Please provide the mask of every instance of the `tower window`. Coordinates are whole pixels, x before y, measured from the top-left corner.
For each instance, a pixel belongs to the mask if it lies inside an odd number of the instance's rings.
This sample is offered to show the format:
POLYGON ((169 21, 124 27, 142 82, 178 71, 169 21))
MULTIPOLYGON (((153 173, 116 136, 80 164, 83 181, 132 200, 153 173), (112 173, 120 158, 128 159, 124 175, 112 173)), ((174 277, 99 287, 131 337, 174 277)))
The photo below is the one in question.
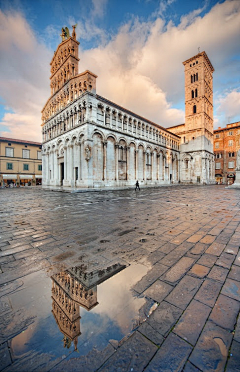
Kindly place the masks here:
POLYGON ((198 61, 196 61, 196 64, 198 64, 198 61))
POLYGON ((196 81, 198 81, 198 73, 196 73, 196 81))
POLYGON ((194 77, 195 76, 191 75, 191 83, 195 82, 194 81, 194 77))
POLYGON ((199 96, 198 95, 197 89, 195 89, 195 97, 199 96))
POLYGON ((195 114, 197 112, 197 108, 195 104, 193 107, 193 114, 195 114))
POLYGON ((192 98, 194 98, 194 91, 192 89, 192 98))

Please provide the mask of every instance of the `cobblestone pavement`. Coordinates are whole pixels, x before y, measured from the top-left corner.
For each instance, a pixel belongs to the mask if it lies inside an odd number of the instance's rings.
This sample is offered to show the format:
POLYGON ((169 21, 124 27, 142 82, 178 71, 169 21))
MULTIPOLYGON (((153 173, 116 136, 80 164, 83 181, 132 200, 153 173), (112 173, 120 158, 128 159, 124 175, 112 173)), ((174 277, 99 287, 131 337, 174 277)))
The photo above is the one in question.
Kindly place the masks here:
POLYGON ((177 371, 240 371, 240 212, 240 191, 216 185, 212 186, 180 186, 142 189, 139 193, 132 190, 91 192, 74 194, 45 191, 38 189, 0 189, 1 214, 0 226, 0 370, 9 371, 177 371), (118 286, 113 292, 107 281, 100 285, 105 299, 95 307, 95 325, 100 314, 97 310, 105 302, 104 316, 99 323, 101 327, 84 338, 89 328, 91 311, 83 312, 81 321, 82 335, 78 337, 78 352, 71 346, 55 350, 55 339, 62 343, 64 324, 59 321, 57 326, 50 308, 51 292, 51 278, 57 278, 56 274, 72 267, 80 267, 86 270, 85 281, 98 269, 98 277, 117 265, 124 265, 125 269, 110 279, 118 286), (138 314, 137 322, 129 326, 127 303, 135 303, 138 314), (114 318, 121 324, 107 340, 104 326, 110 317, 112 323, 106 330, 114 329, 114 318), (122 319, 114 306, 121 296, 122 319), (132 300, 127 299, 127 292, 122 292, 126 286, 130 288, 132 300), (117 335, 121 327, 122 333, 117 335))

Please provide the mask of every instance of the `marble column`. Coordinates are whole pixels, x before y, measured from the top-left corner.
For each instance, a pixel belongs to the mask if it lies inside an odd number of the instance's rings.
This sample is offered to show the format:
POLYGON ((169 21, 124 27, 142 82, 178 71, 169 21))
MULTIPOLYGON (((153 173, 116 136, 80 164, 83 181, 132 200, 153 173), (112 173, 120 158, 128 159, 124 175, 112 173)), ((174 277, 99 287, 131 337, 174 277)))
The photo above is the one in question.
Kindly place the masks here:
POLYGON ((119 149, 119 145, 115 145, 115 180, 118 181, 118 159, 119 149))
POLYGON ((138 180, 138 161, 139 163, 138 154, 138 150, 135 150, 135 179, 138 180))
POLYGON ((106 141, 104 142, 103 143, 103 180, 107 181, 106 180, 107 176, 106 177, 107 173, 107 141, 106 141))

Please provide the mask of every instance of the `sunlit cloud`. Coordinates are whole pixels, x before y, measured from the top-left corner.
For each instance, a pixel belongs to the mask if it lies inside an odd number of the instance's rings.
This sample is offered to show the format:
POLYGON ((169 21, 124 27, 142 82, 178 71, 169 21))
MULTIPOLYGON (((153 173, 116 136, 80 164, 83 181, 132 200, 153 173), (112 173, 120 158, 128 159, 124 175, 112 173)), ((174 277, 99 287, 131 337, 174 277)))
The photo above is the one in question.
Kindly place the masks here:
MULTIPOLYGON (((7 126, 10 132, 7 132, 7 136, 18 138, 23 138, 41 141, 41 110, 48 96, 49 74, 49 64, 51 57, 51 53, 45 46, 37 40, 32 30, 26 20, 21 13, 14 12, 4 13, 0 11, 0 23, 2 26, 0 30, 0 78, 1 82, 0 95, 6 107, 12 110, 12 114, 6 113, 1 121, 1 126, 7 126)), ((5 131, 0 134, 5 135, 5 131)))
MULTIPOLYGON (((233 62, 233 57, 240 54, 240 1, 234 0, 215 5, 208 13, 202 16, 203 8, 196 9, 182 17, 178 25, 166 21, 163 16, 150 17, 144 21, 133 16, 131 20, 121 26, 115 35, 109 35, 93 21, 98 18, 104 19, 107 9, 107 0, 98 1, 94 0, 92 6, 89 19, 76 16, 69 19, 69 26, 77 23, 77 37, 85 41, 98 40, 98 46, 84 51, 80 45, 79 55, 80 59, 79 72, 88 69, 98 75, 97 84, 97 93, 132 111, 161 125, 167 127, 184 122, 184 68, 181 62, 198 53, 198 48, 206 51, 215 69, 214 76, 214 89, 221 92, 215 95, 215 104, 216 110, 215 125, 221 125, 226 117, 237 117, 239 113, 239 74, 238 61, 233 62), (219 95, 228 82, 228 95, 219 95)), ((54 52, 49 47, 55 39, 55 50, 60 40, 61 26, 58 31, 56 26, 49 25, 40 36, 35 34, 23 14, 13 11, 6 13, 0 12, 0 76, 1 81, 0 95, 6 107, 11 110, 11 114, 5 114, 0 124, 9 128, 8 136, 37 140, 41 141, 41 110, 50 95, 49 79, 50 73, 50 62, 54 52)), ((161 12, 165 7, 171 6, 172 0, 164 2, 161 12)))
POLYGON ((227 123, 236 121, 240 121, 240 92, 235 90, 229 93, 228 93, 224 96, 219 98, 217 102, 218 103, 217 112, 219 116, 223 116, 223 120, 227 123))

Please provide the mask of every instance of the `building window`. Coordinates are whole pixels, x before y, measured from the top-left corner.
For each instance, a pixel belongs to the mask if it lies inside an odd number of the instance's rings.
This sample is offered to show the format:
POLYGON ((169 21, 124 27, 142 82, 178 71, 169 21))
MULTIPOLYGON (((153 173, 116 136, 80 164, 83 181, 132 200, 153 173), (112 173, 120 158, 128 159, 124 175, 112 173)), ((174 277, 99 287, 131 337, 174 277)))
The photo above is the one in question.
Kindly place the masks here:
POLYGON ((30 157, 30 150, 23 149, 22 152, 22 157, 26 159, 29 159, 30 157))
POLYGON ((229 169, 233 169, 234 167, 234 161, 230 161, 232 162, 228 162, 228 167, 229 169))
POLYGON ((194 98, 194 91, 192 90, 191 94, 192 92, 192 98, 194 98))
POLYGON ((29 164, 23 164, 23 169, 24 171, 28 171, 29 169, 29 164))
POLYGON ((5 156, 9 157, 13 157, 14 155, 13 151, 14 153, 14 149, 12 148, 6 147, 5 150, 5 156))
POLYGON ((230 147, 233 146, 233 140, 229 140, 228 143, 229 148, 230 147))
POLYGON ((37 158, 38 160, 42 160, 42 155, 41 151, 37 151, 37 158))
POLYGON ((221 153, 217 153, 216 156, 216 158, 221 158, 222 156, 222 154, 221 153))
POLYGON ((229 136, 232 136, 233 134, 232 130, 231 132, 230 130, 228 133, 229 136))
POLYGON ((197 112, 197 108, 195 104, 193 107, 193 114, 195 114, 197 112))
POLYGON ((13 170, 13 163, 7 163, 6 168, 8 170, 13 170))
POLYGON ((221 169, 221 163, 215 163, 215 169, 221 169))
POLYGON ((235 155, 235 153, 233 152, 229 152, 228 155, 230 157, 234 157, 235 155))
POLYGON ((38 165, 38 171, 42 171, 42 165, 38 165))
POLYGON ((216 142, 215 144, 215 148, 219 148, 219 142, 216 142))
POLYGON ((219 134, 217 134, 216 133, 215 138, 219 138, 219 134))
POLYGON ((198 93, 196 88, 195 91, 195 97, 198 97, 198 93))

